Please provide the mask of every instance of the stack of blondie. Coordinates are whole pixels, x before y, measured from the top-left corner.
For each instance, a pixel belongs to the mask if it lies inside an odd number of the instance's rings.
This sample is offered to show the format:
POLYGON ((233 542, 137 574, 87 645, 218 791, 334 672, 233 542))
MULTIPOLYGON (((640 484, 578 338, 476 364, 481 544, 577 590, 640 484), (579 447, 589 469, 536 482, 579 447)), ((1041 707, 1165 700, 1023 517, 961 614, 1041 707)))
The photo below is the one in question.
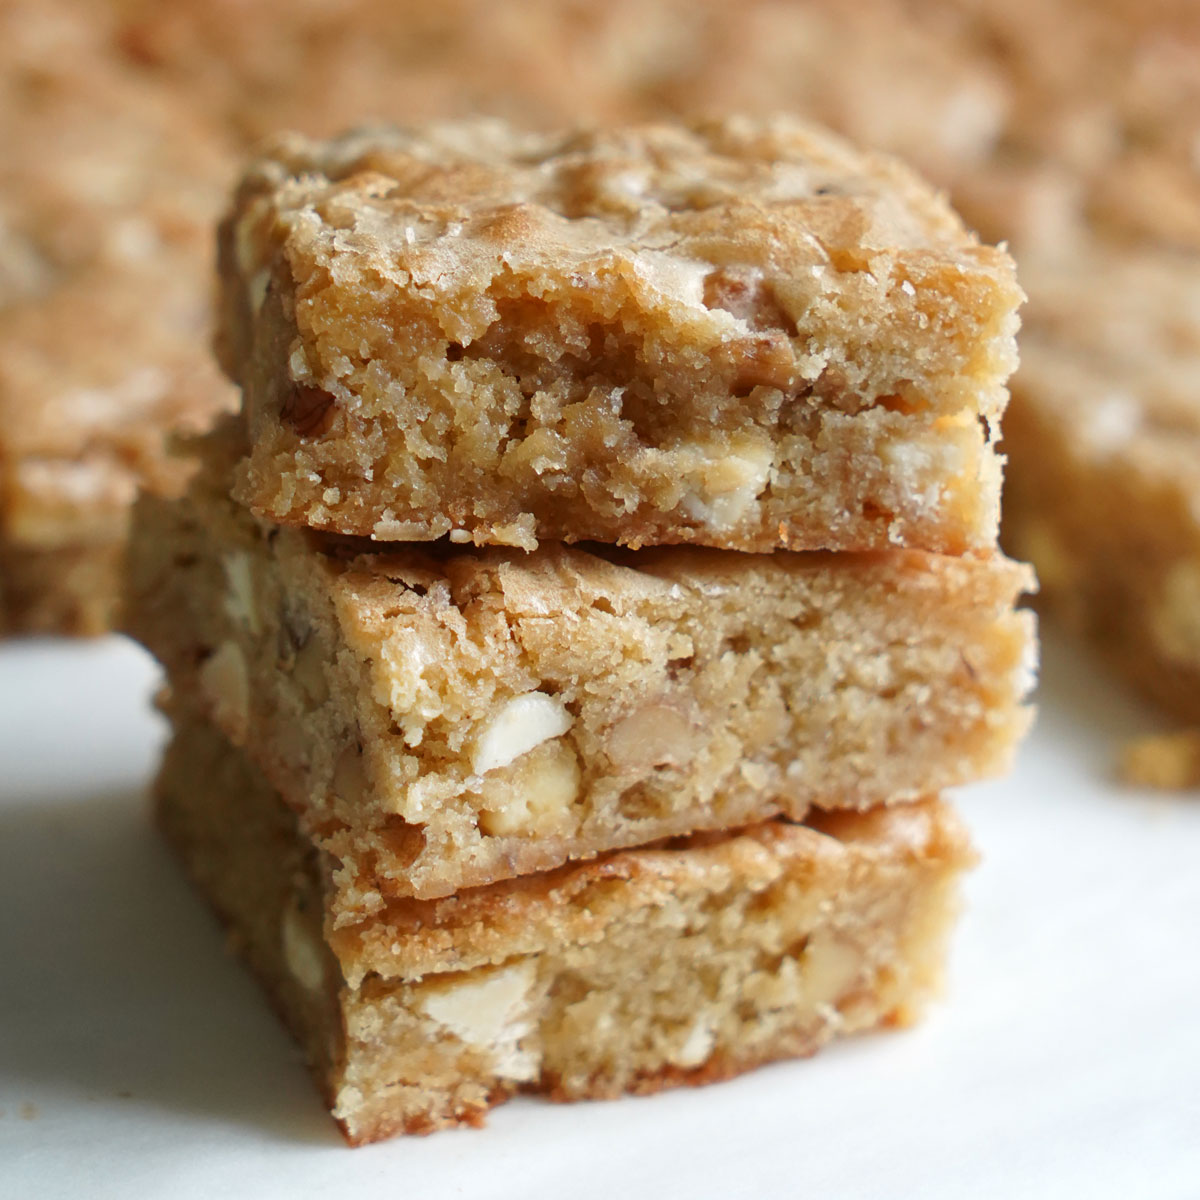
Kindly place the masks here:
POLYGON ((1034 634, 1014 603, 1031 579, 994 548, 1001 468, 993 443, 1012 365, 1019 293, 1007 255, 979 244, 911 173, 794 121, 726 122, 552 136, 476 122, 273 144, 246 175, 222 232, 222 353, 243 410, 195 448, 199 466, 183 499, 142 498, 135 515, 127 625, 166 664, 174 738, 157 786, 158 819, 299 1039, 349 1141, 479 1122, 489 1106, 524 1088, 575 1099, 716 1079, 774 1058, 810 1053, 834 1035, 909 1019, 936 985, 959 876, 972 854, 942 790, 1004 770, 1027 721, 1034 634))

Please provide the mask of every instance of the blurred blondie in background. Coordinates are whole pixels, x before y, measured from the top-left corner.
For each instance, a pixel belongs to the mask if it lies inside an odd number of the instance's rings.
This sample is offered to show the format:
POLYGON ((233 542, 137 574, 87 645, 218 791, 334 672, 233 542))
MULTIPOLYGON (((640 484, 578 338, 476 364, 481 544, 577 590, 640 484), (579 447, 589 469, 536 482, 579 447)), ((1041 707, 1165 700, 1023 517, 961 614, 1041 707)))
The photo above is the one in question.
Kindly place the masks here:
POLYGON ((288 127, 319 136, 364 123, 485 112, 539 127, 716 113, 793 111, 815 118, 863 145, 899 154, 933 180, 986 239, 1010 242, 1029 298, 1005 442, 1010 459, 1005 521, 1010 549, 1038 566, 1048 608, 1087 634, 1141 686, 1191 721, 1200 713, 1200 77, 1200 9, 1184 0, 867 0, 849 7, 826 0, 662 0, 451 2, 191 0, 4 0, 0 17, 0 623, 7 632, 102 632, 110 622, 130 502, 140 486, 170 492, 182 483, 165 446, 171 432, 202 427, 234 402, 208 351, 214 226, 240 163, 260 136, 288 127))

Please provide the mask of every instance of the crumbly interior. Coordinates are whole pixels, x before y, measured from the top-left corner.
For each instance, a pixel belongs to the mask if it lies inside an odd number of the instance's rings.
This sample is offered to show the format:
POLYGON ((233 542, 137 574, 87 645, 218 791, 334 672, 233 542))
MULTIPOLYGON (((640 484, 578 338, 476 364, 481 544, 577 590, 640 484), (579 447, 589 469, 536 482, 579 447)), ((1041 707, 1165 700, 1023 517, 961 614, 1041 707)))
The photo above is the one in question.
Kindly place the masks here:
POLYGON ((861 550, 899 545, 955 553, 994 544, 1001 469, 991 444, 1014 363, 1019 292, 1008 257, 971 237, 941 200, 897 164, 863 155, 807 124, 784 119, 632 128, 562 137, 515 132, 497 123, 438 124, 424 131, 359 134, 325 144, 284 137, 249 171, 222 236, 226 363, 243 388, 253 443, 238 495, 269 519, 387 540, 457 539, 532 548, 542 539, 629 544, 693 542, 759 552, 780 546, 861 550))
POLYGON ((956 911, 956 879, 971 857, 960 828, 948 807, 933 801, 823 818, 821 830, 779 822, 654 849, 628 851, 521 883, 519 932, 515 945, 496 932, 513 903, 513 887, 503 885, 375 916, 330 945, 323 931, 332 921, 323 908, 328 870, 279 798, 235 750, 224 772, 195 772, 169 756, 157 788, 158 817, 168 837, 305 1048, 334 1115, 351 1143, 481 1121, 488 1108, 519 1089, 548 1092, 555 1099, 597 1098, 718 1079, 772 1059, 810 1054, 835 1035, 911 1020, 937 986, 948 928, 956 911), (429 933, 445 936, 450 949, 431 959, 429 933), (478 958, 464 970, 455 949, 475 944, 478 958))
POLYGON ((948 558, 911 552, 868 555, 777 554, 763 557, 692 548, 629 552, 544 545, 532 554, 495 549, 394 547, 387 553, 259 524, 223 494, 221 471, 209 464, 184 501, 145 499, 137 509, 127 627, 166 664, 176 707, 211 720, 253 756, 279 790, 377 891, 346 890, 348 909, 377 906, 383 894, 437 895, 625 845, 787 813, 799 819, 810 806, 866 808, 1003 771, 1030 715, 1024 706, 1034 655, 1032 618, 1012 605, 1031 579, 1024 569, 999 558, 948 558))
POLYGON ((1089 638, 1143 690, 1187 722, 1200 721, 1200 379, 1200 278, 1191 262, 1171 254, 1140 249, 1117 250, 1093 244, 1066 262, 1039 264, 1037 294, 1005 434, 1006 446, 1020 467, 1012 472, 1006 503, 1006 539, 1012 551, 1036 564, 1046 606, 1089 638))

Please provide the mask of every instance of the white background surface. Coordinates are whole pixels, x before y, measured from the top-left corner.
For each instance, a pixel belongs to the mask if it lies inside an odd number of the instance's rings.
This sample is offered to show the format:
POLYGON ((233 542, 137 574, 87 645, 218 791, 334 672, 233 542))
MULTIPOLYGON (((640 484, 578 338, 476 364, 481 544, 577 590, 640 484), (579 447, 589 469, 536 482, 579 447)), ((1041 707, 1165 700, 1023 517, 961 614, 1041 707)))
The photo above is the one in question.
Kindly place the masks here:
POLYGON ((1157 797, 1107 782, 1115 744, 1153 721, 1083 661, 1061 647, 1047 655, 1039 724, 1012 779, 966 791, 961 801, 985 859, 968 886, 969 910, 957 937, 948 998, 917 1031, 857 1039, 805 1062, 776 1065, 723 1085, 613 1103, 558 1106, 524 1098, 494 1112, 485 1132, 451 1132, 351 1151, 343 1147, 291 1045, 150 829, 143 800, 162 734, 147 705, 156 673, 136 648, 115 640, 91 645, 36 643, 0 647, 0 1197, 165 1197, 535 1197, 690 1197, 1155 1198, 1200 1198, 1200 797, 1157 797))

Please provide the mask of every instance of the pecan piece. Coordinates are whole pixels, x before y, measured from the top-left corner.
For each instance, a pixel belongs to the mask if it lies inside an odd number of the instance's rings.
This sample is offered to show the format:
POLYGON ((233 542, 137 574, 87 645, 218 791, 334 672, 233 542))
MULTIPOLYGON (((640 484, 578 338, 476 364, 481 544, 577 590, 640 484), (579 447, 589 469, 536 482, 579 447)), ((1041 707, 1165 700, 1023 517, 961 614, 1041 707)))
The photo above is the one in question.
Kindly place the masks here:
POLYGON ((334 396, 320 388, 296 384, 285 398, 280 411, 280 421, 300 437, 311 437, 320 436, 327 432, 332 422, 336 400, 334 396))

